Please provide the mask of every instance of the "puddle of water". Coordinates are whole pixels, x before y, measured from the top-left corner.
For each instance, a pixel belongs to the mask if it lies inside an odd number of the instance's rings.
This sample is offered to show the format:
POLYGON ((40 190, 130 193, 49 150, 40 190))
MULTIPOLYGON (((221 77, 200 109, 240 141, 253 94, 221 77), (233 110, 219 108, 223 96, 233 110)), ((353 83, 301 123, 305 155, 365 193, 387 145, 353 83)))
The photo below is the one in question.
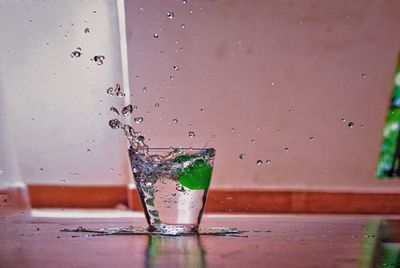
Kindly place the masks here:
POLYGON ((220 227, 207 227, 199 228, 198 233, 169 233, 153 231, 149 231, 148 227, 142 226, 111 227, 97 228, 85 228, 81 226, 74 229, 63 229, 59 231, 64 232, 79 232, 92 233, 92 236, 113 235, 151 235, 174 236, 190 236, 203 235, 222 236, 249 237, 241 234, 248 232, 249 231, 243 231, 236 228, 220 227))

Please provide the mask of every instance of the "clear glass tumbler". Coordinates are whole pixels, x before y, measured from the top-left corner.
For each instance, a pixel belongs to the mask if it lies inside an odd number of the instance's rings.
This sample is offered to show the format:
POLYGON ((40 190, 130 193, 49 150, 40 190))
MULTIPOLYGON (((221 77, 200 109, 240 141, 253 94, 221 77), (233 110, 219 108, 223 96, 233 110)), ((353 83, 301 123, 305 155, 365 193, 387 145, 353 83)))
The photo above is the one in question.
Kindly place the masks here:
POLYGON ((138 151, 131 147, 129 150, 129 155, 136 185, 144 212, 149 226, 148 230, 152 232, 156 232, 173 235, 186 234, 193 234, 197 233, 205 206, 208 191, 211 179, 215 153, 214 148, 150 148, 148 152, 138 151))

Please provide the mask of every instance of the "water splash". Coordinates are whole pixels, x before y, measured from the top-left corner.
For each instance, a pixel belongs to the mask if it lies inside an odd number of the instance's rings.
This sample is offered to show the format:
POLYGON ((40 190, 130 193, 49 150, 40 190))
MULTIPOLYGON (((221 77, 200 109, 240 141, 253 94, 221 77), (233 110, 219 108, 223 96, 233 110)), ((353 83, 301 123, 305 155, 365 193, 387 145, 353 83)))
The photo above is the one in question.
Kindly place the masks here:
MULTIPOLYGON (((184 233, 174 232, 174 230, 169 231, 165 231, 149 230, 149 228, 144 226, 136 226, 116 227, 94 228, 87 228, 80 226, 74 229, 70 229, 66 228, 59 231, 62 232, 67 232, 88 233, 92 233, 92 236, 117 235, 151 235, 174 236, 186 236, 201 235, 224 236, 238 236, 242 234, 249 232, 247 231, 243 231, 236 228, 222 227, 199 227, 198 232, 190 233, 184 233)), ((270 232, 269 230, 264 232, 270 232)), ((243 237, 248 237, 246 236, 240 236, 243 237)))
POLYGON ((78 58, 83 55, 80 47, 77 47, 76 50, 72 51, 70 55, 71 58, 78 58))
POLYGON ((97 65, 102 65, 104 64, 105 56, 99 55, 95 56, 94 56, 92 60, 95 62, 96 62, 97 65))
POLYGON ((170 11, 168 11, 167 14, 167 18, 169 19, 173 19, 174 17, 174 12, 170 11))
POLYGON ((114 107, 110 107, 110 111, 116 113, 118 115, 119 115, 119 111, 114 107))
POLYGON ((130 115, 133 111, 133 106, 130 104, 128 105, 124 107, 123 107, 122 111, 122 115, 125 116, 126 116, 130 115))
POLYGON ((108 88, 106 92, 108 94, 114 96, 120 97, 124 97, 125 95, 122 90, 120 84, 116 84, 115 88, 111 87, 108 88))

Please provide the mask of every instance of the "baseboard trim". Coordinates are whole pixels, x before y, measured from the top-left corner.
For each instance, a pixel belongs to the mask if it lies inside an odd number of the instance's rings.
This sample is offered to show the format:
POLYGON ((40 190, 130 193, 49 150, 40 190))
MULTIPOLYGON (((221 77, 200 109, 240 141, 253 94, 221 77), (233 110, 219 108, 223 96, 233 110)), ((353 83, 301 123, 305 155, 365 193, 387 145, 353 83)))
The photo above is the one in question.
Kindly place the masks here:
MULTIPOLYGON (((287 191, 265 190, 231 190, 213 189, 209 191, 206 212, 219 213, 223 212, 244 213, 318 213, 357 214, 400 214, 400 193, 361 193, 312 191, 287 191)), ((142 210, 136 189, 129 189, 124 186, 63 186, 41 185, 28 185, 32 208, 53 208, 57 207, 72 208, 110 208, 115 207, 119 204, 123 204, 134 210, 142 210)))

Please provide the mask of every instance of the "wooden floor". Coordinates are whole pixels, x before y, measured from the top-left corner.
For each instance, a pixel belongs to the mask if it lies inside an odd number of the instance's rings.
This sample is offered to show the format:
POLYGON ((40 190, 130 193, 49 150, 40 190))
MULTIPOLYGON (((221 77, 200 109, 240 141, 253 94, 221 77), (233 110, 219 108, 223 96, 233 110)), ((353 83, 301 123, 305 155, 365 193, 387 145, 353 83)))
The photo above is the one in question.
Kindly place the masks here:
POLYGON ((385 250, 388 259, 393 260, 393 252, 399 252, 397 247, 393 249, 393 243, 400 240, 400 225, 389 229, 390 239, 380 237, 380 228, 387 223, 394 226, 399 222, 399 216, 335 215, 327 215, 287 214, 283 215, 249 214, 205 214, 202 223, 202 227, 234 227, 246 232, 239 236, 213 236, 173 237, 142 235, 96 236, 86 233, 60 232, 66 228, 76 228, 80 226, 88 228, 136 226, 147 226, 144 217, 140 212, 108 210, 81 210, 55 209, 48 214, 49 210, 31 210, 23 205, 23 199, 16 199, 0 194, 0 267, 38 267, 42 268, 51 267, 199 267, 354 267, 375 267, 379 253, 379 240, 388 242, 385 250), (118 213, 122 218, 113 217, 118 213), (391 221, 382 221, 388 217, 391 221))

